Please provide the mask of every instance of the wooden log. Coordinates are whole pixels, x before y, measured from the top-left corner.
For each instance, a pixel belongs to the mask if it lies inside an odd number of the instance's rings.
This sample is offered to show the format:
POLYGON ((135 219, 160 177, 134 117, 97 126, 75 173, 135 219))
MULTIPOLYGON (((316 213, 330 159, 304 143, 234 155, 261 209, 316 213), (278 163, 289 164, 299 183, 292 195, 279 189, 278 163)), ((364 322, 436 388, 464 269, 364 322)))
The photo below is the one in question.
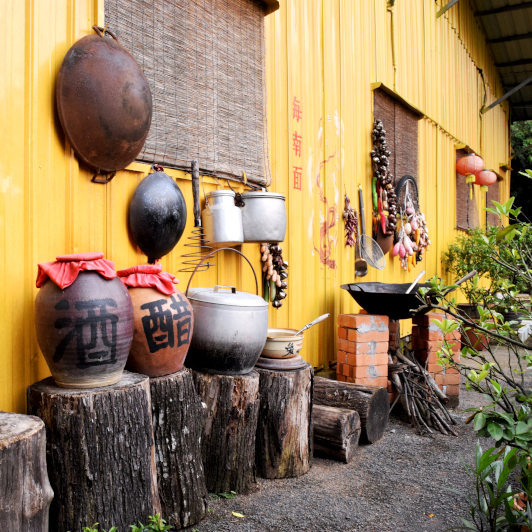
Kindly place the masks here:
POLYGON ((9 531, 48 532, 49 528, 49 508, 54 495, 48 478, 46 462, 46 440, 45 427, 42 421, 36 417, 12 413, 0 412, 0 516, 1 530, 9 531))
POLYGON ((357 411, 360 417, 362 431, 360 439, 362 442, 373 443, 379 440, 383 435, 389 420, 389 402, 386 388, 380 387, 343 382, 316 377, 314 383, 314 403, 324 405, 352 409, 357 411))
POLYGON ((158 487, 161 504, 162 514, 169 524, 179 529, 192 526, 200 521, 206 515, 208 494, 206 489, 201 452, 201 440, 205 412, 200 399, 196 392, 192 376, 187 368, 169 375, 150 379, 150 386, 152 402, 152 415, 155 443, 155 457, 157 469, 158 487))
POLYGON ((139 521, 146 522, 148 515, 160 512, 155 464, 149 380, 145 375, 124 372, 122 379, 110 387, 87 389, 66 389, 55 386, 51 377, 28 387, 28 410, 42 419, 46 427, 48 471, 55 496, 50 509, 50 529, 59 531, 78 530, 97 522, 105 529, 115 526, 120 530, 129 530, 129 525, 139 521))
POLYGON ((335 459, 347 463, 351 461, 355 455, 358 445, 361 429, 360 418, 358 412, 350 409, 333 407, 315 404, 313 410, 314 452, 314 456, 322 456, 335 459))
POLYGON ((256 451, 256 466, 258 475, 265 478, 299 477, 310 469, 310 455, 312 432, 311 428, 313 368, 308 364, 306 367, 292 371, 275 371, 264 369, 257 369, 260 376, 260 406, 257 430, 256 451))
POLYGON ((192 371, 197 393, 206 406, 206 419, 202 437, 202 453, 206 485, 209 492, 218 493, 226 493, 233 491, 240 493, 248 492, 256 480, 255 473, 255 444, 259 403, 259 374, 253 371, 245 375, 218 375, 192 371))

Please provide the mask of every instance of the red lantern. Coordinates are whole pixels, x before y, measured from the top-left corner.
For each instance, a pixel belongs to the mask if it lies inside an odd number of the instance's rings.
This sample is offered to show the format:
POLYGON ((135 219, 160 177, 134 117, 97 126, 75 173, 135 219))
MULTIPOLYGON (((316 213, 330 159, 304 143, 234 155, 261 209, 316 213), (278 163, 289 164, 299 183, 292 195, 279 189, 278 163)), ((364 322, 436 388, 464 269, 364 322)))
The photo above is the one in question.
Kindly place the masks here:
POLYGON ((456 164, 456 168, 457 172, 465 176, 475 175, 479 172, 484 168, 484 162, 482 158, 473 153, 464 156, 459 159, 456 164))
POLYGON ((480 185, 481 191, 487 191, 487 187, 496 183, 497 181, 497 176, 495 172, 488 169, 484 169, 476 174, 475 184, 480 185))
POLYGON ((472 199, 473 189, 472 185, 476 180, 475 174, 481 171, 484 166, 484 162, 482 158, 473 153, 461 157, 456 164, 456 168, 457 172, 465 176, 466 176, 466 181, 470 186, 470 199, 472 199))

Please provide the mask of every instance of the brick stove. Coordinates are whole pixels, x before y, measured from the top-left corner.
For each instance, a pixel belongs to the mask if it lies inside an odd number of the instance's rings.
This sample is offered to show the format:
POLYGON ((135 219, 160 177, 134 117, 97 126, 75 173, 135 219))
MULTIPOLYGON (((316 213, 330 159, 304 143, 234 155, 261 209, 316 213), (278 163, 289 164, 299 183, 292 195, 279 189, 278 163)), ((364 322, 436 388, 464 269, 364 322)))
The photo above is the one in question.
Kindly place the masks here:
MULTIPOLYGON (((399 347, 400 335, 400 320, 391 320, 386 316, 361 313, 359 314, 342 314, 338 316, 337 380, 365 385, 387 387, 391 403, 395 397, 395 391, 388 377, 388 365, 394 352, 399 347)), ((437 359, 437 354, 443 340, 443 333, 431 320, 441 320, 445 318, 444 313, 430 313, 412 318, 412 347, 417 360, 423 364, 449 399, 448 406, 457 406, 459 401, 460 376, 456 369, 439 365, 437 359)), ((459 361, 460 351, 460 334, 455 330, 446 340, 452 345, 455 360, 459 361)))

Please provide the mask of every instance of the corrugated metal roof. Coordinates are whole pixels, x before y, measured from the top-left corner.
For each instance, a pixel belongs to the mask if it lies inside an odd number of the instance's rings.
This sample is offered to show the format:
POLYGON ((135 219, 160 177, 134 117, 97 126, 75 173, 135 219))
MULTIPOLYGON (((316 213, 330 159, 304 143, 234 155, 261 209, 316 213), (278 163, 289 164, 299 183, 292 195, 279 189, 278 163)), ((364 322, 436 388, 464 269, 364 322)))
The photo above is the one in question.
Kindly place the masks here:
POLYGON ((529 83, 524 86, 509 97, 511 112, 511 121, 526 120, 532 120, 532 1, 512 0, 471 0, 475 14, 486 35, 487 42, 492 51, 497 69, 500 75, 505 93, 529 79, 529 83))

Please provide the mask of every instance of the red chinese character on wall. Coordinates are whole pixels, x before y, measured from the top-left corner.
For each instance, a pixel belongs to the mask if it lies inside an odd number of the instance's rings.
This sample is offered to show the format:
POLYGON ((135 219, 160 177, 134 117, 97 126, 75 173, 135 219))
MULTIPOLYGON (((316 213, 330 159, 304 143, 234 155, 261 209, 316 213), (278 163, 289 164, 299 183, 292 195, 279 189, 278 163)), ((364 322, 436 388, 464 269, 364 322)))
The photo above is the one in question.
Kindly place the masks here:
POLYGON ((302 118, 302 111, 301 104, 297 97, 295 96, 294 96, 292 104, 292 118, 296 120, 298 123, 302 118))
POLYGON ((301 190, 302 173, 302 167, 294 166, 293 169, 293 188, 299 190, 301 190))
POLYGON ((301 157, 302 141, 302 136, 300 135, 296 132, 295 131, 292 138, 293 142, 293 150, 296 157, 301 157))

